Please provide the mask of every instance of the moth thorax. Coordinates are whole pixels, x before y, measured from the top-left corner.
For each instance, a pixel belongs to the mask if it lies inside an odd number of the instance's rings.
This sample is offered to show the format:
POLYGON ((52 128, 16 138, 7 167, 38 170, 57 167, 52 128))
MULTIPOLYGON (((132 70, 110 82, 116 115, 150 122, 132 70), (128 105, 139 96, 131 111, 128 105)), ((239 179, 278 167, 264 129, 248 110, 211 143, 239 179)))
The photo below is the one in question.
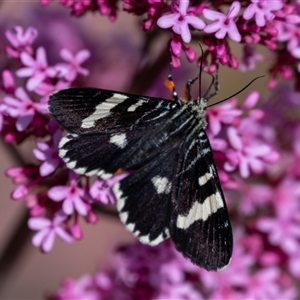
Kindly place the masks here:
POLYGON ((189 103, 189 105, 188 105, 191 112, 195 117, 196 118, 201 121, 204 120, 205 122, 205 112, 207 100, 203 98, 201 98, 189 103))

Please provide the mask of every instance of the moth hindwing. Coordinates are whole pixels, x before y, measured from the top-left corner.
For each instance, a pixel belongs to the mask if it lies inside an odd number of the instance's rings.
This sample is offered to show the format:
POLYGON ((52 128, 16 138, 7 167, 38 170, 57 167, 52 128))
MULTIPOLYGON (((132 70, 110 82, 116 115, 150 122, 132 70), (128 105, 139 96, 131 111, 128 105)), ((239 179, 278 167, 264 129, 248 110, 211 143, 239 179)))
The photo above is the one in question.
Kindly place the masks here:
POLYGON ((223 194, 213 158, 211 146, 204 130, 206 123, 204 114, 208 98, 200 98, 186 103, 180 99, 170 100, 135 95, 94 88, 69 88, 54 93, 50 99, 50 111, 58 123, 69 132, 60 142, 60 155, 69 168, 80 174, 89 176, 96 175, 106 178, 113 176, 120 169, 131 173, 112 187, 117 200, 117 207, 121 220, 126 226, 143 244, 155 245, 170 237, 178 250, 195 264, 208 270, 216 270, 224 268, 230 261, 233 245, 232 232, 223 194))

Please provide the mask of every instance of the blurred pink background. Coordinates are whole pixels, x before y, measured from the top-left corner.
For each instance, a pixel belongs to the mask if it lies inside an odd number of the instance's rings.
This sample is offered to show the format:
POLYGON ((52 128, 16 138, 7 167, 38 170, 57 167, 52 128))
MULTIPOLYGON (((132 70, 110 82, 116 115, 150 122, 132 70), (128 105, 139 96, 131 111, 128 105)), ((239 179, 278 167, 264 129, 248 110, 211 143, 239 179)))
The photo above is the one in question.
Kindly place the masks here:
MULTIPOLYGON (((157 41, 156 45, 157 49, 152 49, 153 57, 140 57, 140 49, 143 43, 143 36, 138 24, 140 20, 122 12, 114 23, 110 22, 106 17, 90 13, 81 18, 70 17, 69 11, 57 3, 53 3, 46 7, 41 7, 38 0, 34 1, 14 1, 10 0, 0 3, 1 53, 2 57, 4 47, 7 42, 4 37, 4 31, 16 25, 20 25, 25 27, 38 25, 42 28, 47 25, 43 32, 39 32, 38 40, 45 39, 44 33, 50 36, 57 36, 66 43, 70 40, 76 38, 68 33, 60 30, 61 22, 67 22, 69 27, 81 28, 80 36, 85 36, 85 40, 79 38, 81 48, 88 48, 84 41, 93 41, 95 47, 90 60, 94 62, 91 69, 88 65, 91 75, 88 80, 88 85, 98 86, 109 89, 126 90, 131 83, 130 67, 142 67, 144 59, 153 59, 161 45, 165 45, 168 37, 166 35, 160 37, 162 42, 157 41), (105 53, 97 53, 97 49, 102 49, 105 53), (49 16, 45 24, 44 16, 49 16)), ((110 255, 115 247, 120 244, 134 241, 134 238, 116 218, 100 212, 98 225, 87 225, 83 224, 84 240, 69 245, 56 240, 54 248, 49 254, 41 254, 38 249, 32 246, 30 241, 31 231, 21 249, 18 249, 18 241, 16 241, 16 248, 19 252, 18 259, 11 264, 12 268, 5 270, 4 276, 0 278, 2 290, 0 292, 0 299, 37 299, 54 292, 58 288, 60 280, 66 276, 77 278, 83 274, 92 272, 110 265, 110 255)), ((1 192, 0 213, 0 234, 1 238, 0 249, 2 255, 13 233, 24 215, 27 211, 24 202, 15 202, 10 199, 10 194, 15 186, 10 179, 5 177, 4 172, 8 167, 19 164, 15 155, 10 147, 1 142, 0 147, 0 188, 1 192)), ((256 76, 263 74, 266 66, 261 65, 259 69, 245 74, 223 68, 220 71, 220 93, 216 99, 221 99, 235 92, 256 76)), ((34 161, 31 153, 32 145, 23 146, 15 149, 23 161, 34 161)), ((266 80, 262 79, 255 83, 255 88, 263 88, 266 80)), ((160 92, 162 88, 153 88, 149 93, 155 94, 160 92)), ((159 78, 156 82, 158 86, 162 87, 164 78, 159 78)), ((191 77, 197 74, 198 70, 192 70, 191 77)), ((239 96, 240 100, 248 92, 244 92, 239 96)), ((136 93, 140 87, 135 87, 136 93)))

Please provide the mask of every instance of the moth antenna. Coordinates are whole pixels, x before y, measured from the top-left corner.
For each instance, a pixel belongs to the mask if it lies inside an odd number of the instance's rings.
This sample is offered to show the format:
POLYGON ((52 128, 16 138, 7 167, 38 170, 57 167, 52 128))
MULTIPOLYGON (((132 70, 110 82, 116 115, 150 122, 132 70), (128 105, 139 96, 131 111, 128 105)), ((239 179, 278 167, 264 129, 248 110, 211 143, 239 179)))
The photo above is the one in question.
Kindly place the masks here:
POLYGON ((202 72, 204 57, 204 52, 202 47, 200 43, 199 42, 199 46, 201 51, 201 56, 199 70, 199 74, 194 78, 188 81, 186 85, 187 99, 190 100, 192 99, 191 91, 191 87, 194 82, 198 79, 199 79, 199 83, 198 92, 199 97, 200 97, 202 89, 201 82, 202 72))
POLYGON ((215 106, 213 105, 219 104, 239 94, 247 88, 254 82, 260 78, 265 77, 265 75, 261 75, 261 76, 256 77, 252 80, 245 86, 237 92, 228 97, 227 97, 224 99, 213 104, 206 106, 208 107, 215 106))
POLYGON ((204 52, 202 47, 200 43, 199 42, 199 46, 201 51, 201 56, 199 70, 198 79, 199 77, 199 85, 198 96, 200 97, 202 91, 202 87, 201 82, 202 72, 204 57, 204 52))

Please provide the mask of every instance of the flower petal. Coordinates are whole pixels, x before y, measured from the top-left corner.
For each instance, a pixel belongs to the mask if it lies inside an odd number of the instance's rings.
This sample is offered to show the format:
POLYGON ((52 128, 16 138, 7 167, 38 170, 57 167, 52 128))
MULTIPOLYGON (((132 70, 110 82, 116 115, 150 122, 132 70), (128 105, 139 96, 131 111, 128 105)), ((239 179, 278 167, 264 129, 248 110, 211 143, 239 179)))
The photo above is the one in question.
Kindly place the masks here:
POLYGON ((231 23, 227 31, 228 35, 233 41, 240 42, 241 40, 241 36, 237 28, 236 24, 232 21, 231 22, 231 23))
POLYGON ((206 19, 213 21, 217 20, 219 21, 220 19, 224 19, 224 17, 225 17, 223 13, 213 10, 207 9, 206 8, 203 10, 203 14, 206 19))
POLYGON ((42 250, 46 253, 50 252, 53 247, 55 238, 55 234, 54 230, 51 230, 45 238, 41 246, 42 250))
POLYGON ((179 11, 182 16, 185 16, 186 15, 189 4, 189 1, 184 0, 180 0, 182 1, 179 1, 179 11))
POLYGON ((36 60, 38 61, 39 65, 44 67, 46 68, 48 64, 47 61, 46 55, 46 51, 45 51, 44 47, 39 47, 36 51, 36 60))
POLYGON ((235 18, 238 14, 241 8, 241 5, 239 1, 234 1, 230 7, 228 11, 228 17, 232 19, 233 18, 235 18))
POLYGON ((205 26, 206 25, 204 21, 198 17, 193 15, 189 15, 185 17, 186 22, 192 26, 196 29, 202 30, 205 26))
POLYGON ((85 49, 81 50, 76 54, 76 61, 79 65, 80 64, 87 60, 90 56, 90 51, 89 51, 85 49))
POLYGON ((35 218, 30 218, 28 221, 28 227, 33 230, 40 230, 51 225, 51 221, 48 219, 41 217, 33 217, 35 218))
POLYGON ((60 52, 60 56, 66 61, 68 62, 72 62, 74 58, 73 54, 67 49, 63 48, 60 52))
POLYGON ((47 235, 48 234, 48 230, 50 229, 46 228, 48 229, 44 228, 46 229, 41 230, 35 234, 32 238, 32 244, 36 247, 40 247, 42 245, 43 241, 47 235))
POLYGON ((176 23, 178 20, 179 15, 177 14, 168 14, 170 15, 165 15, 161 17, 157 20, 157 25, 162 28, 169 28, 176 24, 176 23))
POLYGON ((72 214, 74 210, 74 206, 72 201, 68 199, 67 199, 65 200, 64 200, 62 208, 64 213, 68 215, 71 215, 72 214))
POLYGON ((212 33, 217 31, 221 28, 221 24, 220 21, 216 21, 218 22, 215 22, 206 26, 204 29, 205 32, 208 33, 212 33))
POLYGON ((56 170, 59 164, 59 159, 49 159, 45 161, 41 164, 41 165, 39 169, 40 175, 45 177, 46 176, 47 176, 56 170))
POLYGON ((55 187, 50 188, 48 192, 48 197, 54 201, 56 201, 56 202, 64 200, 66 198, 68 194, 68 190, 69 188, 65 186, 53 186, 55 187))
POLYGON ((36 62, 35 61, 33 57, 29 54, 27 52, 23 51, 20 55, 21 62, 26 66, 29 67, 34 67, 36 62))
POLYGON ((57 227, 55 230, 55 231, 58 237, 59 236, 64 242, 68 243, 71 243, 73 240, 72 236, 65 231, 65 230, 60 227, 57 227))
POLYGON ((81 215, 86 216, 88 211, 87 212, 87 207, 85 205, 83 201, 80 197, 76 197, 78 198, 74 199, 74 205, 77 212, 81 215))
POLYGON ((29 77, 33 75, 34 74, 34 70, 31 68, 28 67, 24 67, 19 69, 15 72, 18 77, 29 77))
POLYGON ((17 118, 16 125, 16 129, 21 132, 25 130, 26 129, 33 119, 34 114, 34 110, 32 109, 31 109, 26 112, 25 112, 17 118))

